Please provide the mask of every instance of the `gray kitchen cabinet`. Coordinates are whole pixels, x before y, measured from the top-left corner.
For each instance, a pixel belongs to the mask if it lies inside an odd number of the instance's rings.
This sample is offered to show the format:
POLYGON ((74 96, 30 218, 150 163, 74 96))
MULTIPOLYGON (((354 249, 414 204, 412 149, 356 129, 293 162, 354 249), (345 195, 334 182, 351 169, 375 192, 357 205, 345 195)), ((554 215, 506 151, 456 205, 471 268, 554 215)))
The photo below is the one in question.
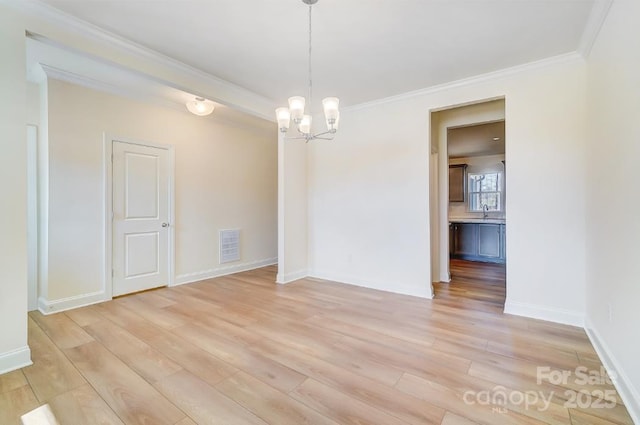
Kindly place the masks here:
POLYGON ((466 182, 466 172, 467 164, 457 164, 453 165, 449 165, 449 202, 465 202, 466 182))
POLYGON ((449 223, 449 255, 451 258, 454 254, 455 250, 455 226, 457 226, 453 223, 449 223))
POLYGON ((472 256, 477 255, 477 241, 478 237, 477 232, 477 225, 469 223, 455 223, 454 251, 454 255, 459 256, 472 256))
POLYGON ((501 256, 501 232, 499 224, 478 224, 478 255, 484 257, 499 259, 501 256))
POLYGON ((506 226, 503 224, 485 223, 450 223, 450 257, 474 261, 505 263, 505 240, 506 226))
POLYGON ((506 261, 506 227, 503 223, 500 226, 500 236, 501 240, 500 245, 501 252, 500 253, 500 258, 503 262, 506 261))

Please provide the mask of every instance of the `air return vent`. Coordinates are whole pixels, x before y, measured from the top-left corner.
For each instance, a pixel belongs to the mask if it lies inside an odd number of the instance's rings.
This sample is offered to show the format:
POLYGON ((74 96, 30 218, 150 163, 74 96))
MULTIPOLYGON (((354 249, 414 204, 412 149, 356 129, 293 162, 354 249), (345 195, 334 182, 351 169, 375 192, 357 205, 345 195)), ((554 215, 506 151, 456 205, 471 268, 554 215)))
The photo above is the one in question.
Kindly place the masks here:
POLYGON ((228 230, 219 230, 220 250, 220 263, 226 263, 240 260, 240 229, 230 229, 228 230))

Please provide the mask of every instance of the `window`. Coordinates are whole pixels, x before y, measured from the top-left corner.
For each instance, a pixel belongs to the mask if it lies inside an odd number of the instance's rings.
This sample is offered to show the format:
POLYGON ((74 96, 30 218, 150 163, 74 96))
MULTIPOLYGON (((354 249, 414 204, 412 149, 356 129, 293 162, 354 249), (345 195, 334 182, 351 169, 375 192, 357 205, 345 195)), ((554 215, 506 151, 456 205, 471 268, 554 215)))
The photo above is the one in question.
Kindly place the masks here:
POLYGON ((482 212, 485 204, 488 208, 488 211, 502 211, 502 194, 503 178, 501 172, 491 172, 493 173, 473 174, 469 174, 468 179, 469 211, 476 212, 482 212))

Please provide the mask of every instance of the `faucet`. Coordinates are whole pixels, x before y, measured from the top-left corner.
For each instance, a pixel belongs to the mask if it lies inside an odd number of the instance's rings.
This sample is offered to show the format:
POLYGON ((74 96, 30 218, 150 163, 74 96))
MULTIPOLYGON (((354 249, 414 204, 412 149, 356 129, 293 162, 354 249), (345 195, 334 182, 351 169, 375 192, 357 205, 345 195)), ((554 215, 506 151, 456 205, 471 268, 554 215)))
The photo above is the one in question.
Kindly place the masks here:
POLYGON ((482 206, 483 214, 483 219, 485 219, 489 216, 488 215, 489 208, 487 204, 483 204, 482 206))

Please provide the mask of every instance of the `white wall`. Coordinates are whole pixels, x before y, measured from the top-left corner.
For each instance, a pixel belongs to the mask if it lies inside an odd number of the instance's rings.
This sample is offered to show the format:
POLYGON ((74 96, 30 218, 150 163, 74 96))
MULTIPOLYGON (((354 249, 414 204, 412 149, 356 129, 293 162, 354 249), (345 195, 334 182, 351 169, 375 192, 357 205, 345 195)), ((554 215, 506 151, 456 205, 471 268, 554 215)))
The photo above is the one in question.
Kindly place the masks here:
POLYGON ((430 296, 429 161, 429 112, 433 110, 503 97, 506 101, 506 153, 509 163, 507 210, 510 230, 507 234, 508 280, 507 310, 513 313, 582 325, 584 312, 585 268, 585 188, 584 130, 585 122, 585 63, 571 55, 517 71, 505 72, 441 89, 374 103, 343 111, 339 135, 334 142, 310 145, 309 197, 311 242, 309 251, 312 275, 398 292, 430 296))
MULTIPOLYGON (((48 269, 47 291, 41 306, 46 311, 67 307, 68 303, 60 300, 101 292, 104 284, 104 222, 103 133, 130 139, 175 146, 175 188, 176 282, 181 283, 274 263, 277 256, 277 149, 275 126, 236 127, 216 120, 215 113, 208 117, 197 117, 185 111, 178 111, 136 101, 49 78, 47 98, 48 152, 48 269), (228 228, 241 228, 241 261, 220 266, 218 254, 218 230, 228 228)), ((76 299, 73 304, 83 304, 83 299, 76 299)))
POLYGON ((40 103, 40 86, 34 83, 26 82, 26 122, 33 125, 38 126, 40 125, 40 103))
POLYGON ((0 196, 2 200, 0 211, 0 222, 2 226, 0 241, 0 373, 19 368, 31 364, 30 351, 27 345, 27 244, 26 152, 26 126, 24 29, 22 18, 4 6, 0 4, 0 53, 3 57, 0 69, 0 146, 2 150, 0 156, 0 196))
POLYGON ((307 143, 303 140, 287 140, 283 134, 279 134, 279 159, 278 169, 279 177, 278 194, 279 210, 278 243, 279 249, 277 283, 287 283, 308 276, 308 219, 307 196, 307 143))
POLYGON ((640 41, 637 24, 640 20, 640 4, 636 1, 615 1, 588 59, 588 124, 587 227, 587 328, 603 360, 623 378, 617 387, 636 423, 640 423, 640 344, 637 327, 640 323, 640 262, 638 257, 640 236, 640 222, 637 215, 640 210, 640 191, 638 187, 638 161, 640 154, 640 41))
POLYGON ((408 106, 403 102, 356 110, 342 110, 341 115, 341 128, 333 142, 316 141, 309 145, 310 272, 312 276, 424 297, 431 297, 429 223, 429 168, 428 113, 419 114, 407 113, 408 106))

